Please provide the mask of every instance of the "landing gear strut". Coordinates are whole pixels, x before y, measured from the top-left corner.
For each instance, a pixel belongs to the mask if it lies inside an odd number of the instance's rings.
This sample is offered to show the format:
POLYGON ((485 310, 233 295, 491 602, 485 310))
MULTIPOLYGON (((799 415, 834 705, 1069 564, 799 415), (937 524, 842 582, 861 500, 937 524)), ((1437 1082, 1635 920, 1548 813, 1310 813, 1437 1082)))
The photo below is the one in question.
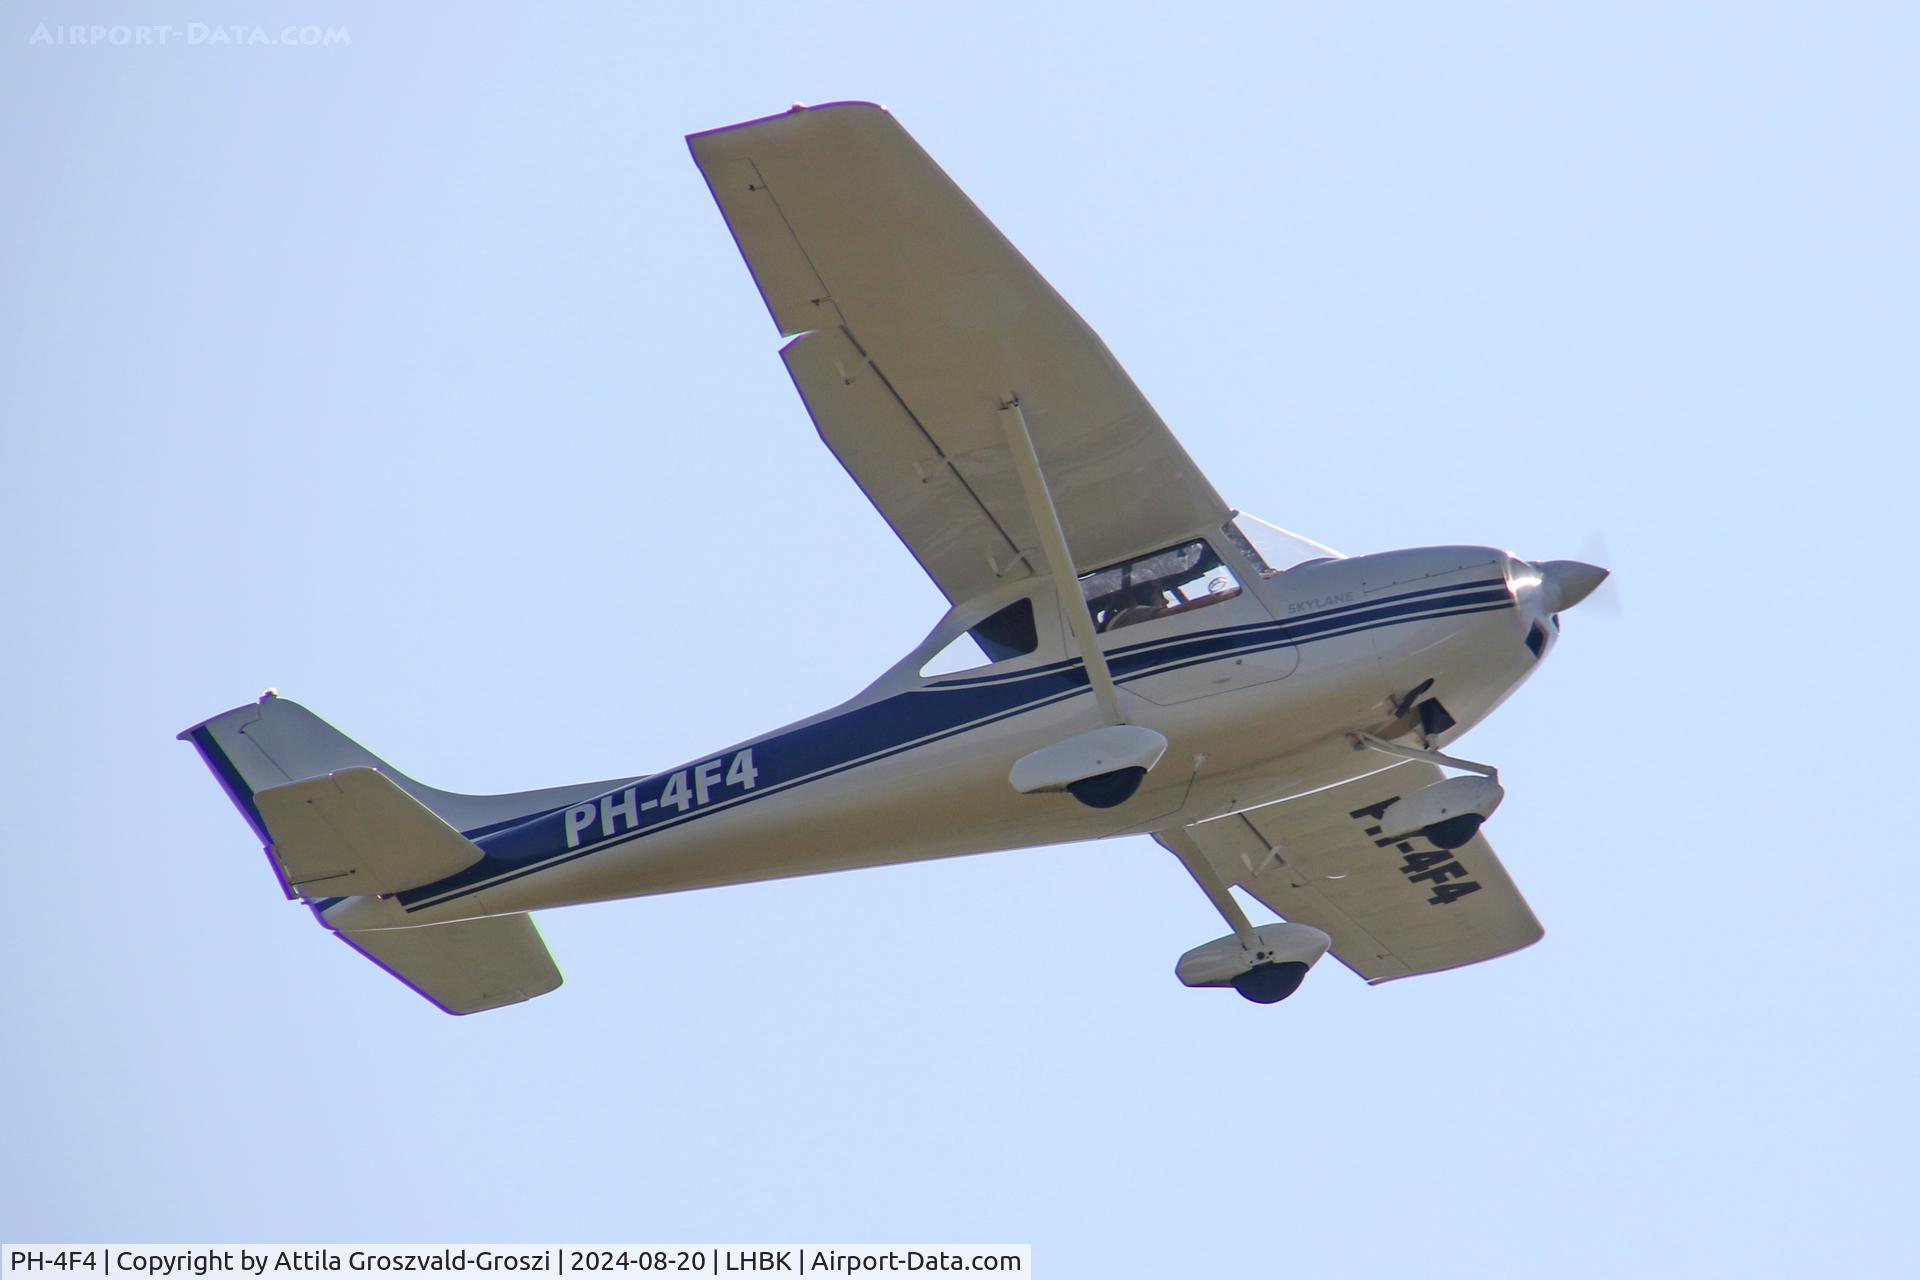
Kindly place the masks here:
POLYGON ((1389 840, 1418 835, 1444 851, 1460 848, 1472 840, 1487 817, 1497 808, 1505 794, 1498 781, 1497 768, 1449 756, 1436 750, 1409 747, 1363 732, 1354 735, 1356 748, 1366 748, 1407 759, 1464 770, 1473 776, 1449 778, 1421 788, 1388 806, 1380 816, 1381 834, 1389 840))
POLYGON ((1291 995, 1332 942, 1327 933, 1303 924, 1280 921, 1256 927, 1250 922, 1203 851, 1181 829, 1158 833, 1156 838, 1177 856, 1234 932, 1183 954, 1176 966, 1176 974, 1186 986, 1233 987, 1244 999, 1261 1004, 1277 1003, 1291 995))

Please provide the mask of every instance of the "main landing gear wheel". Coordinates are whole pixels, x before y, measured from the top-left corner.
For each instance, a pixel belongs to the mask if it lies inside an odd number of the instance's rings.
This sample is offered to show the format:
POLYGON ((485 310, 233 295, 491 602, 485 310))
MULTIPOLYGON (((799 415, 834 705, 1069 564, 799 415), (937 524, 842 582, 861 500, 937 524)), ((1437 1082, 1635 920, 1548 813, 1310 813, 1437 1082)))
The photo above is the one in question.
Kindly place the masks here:
POLYGON ((1096 809, 1112 808, 1122 804, 1137 792, 1147 772, 1145 768, 1129 767, 1097 775, 1067 784, 1067 791, 1080 803, 1096 809))
POLYGON ((1309 970, 1309 964, 1298 962, 1260 964, 1232 979, 1231 984, 1238 993, 1247 1000, 1261 1004, 1272 1004, 1280 1002, 1295 992, 1304 980, 1309 970))
POLYGON ((1419 833, 1437 848, 1448 850, 1456 849, 1468 843, 1478 831, 1485 819, 1483 815, 1476 813, 1465 813, 1427 826, 1419 833))

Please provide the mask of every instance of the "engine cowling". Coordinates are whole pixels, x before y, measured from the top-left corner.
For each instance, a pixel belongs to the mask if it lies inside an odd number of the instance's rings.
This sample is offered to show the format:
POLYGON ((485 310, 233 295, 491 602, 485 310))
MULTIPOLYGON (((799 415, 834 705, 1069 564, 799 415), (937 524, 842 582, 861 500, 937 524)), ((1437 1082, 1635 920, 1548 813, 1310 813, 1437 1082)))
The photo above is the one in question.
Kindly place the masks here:
POLYGON ((1232 987, 1250 1001, 1266 1004, 1279 1002, 1294 992, 1331 944, 1331 937, 1319 929, 1293 922, 1277 922, 1254 929, 1251 942, 1244 944, 1238 935, 1229 935, 1183 953, 1176 966, 1176 976, 1188 987, 1232 987))

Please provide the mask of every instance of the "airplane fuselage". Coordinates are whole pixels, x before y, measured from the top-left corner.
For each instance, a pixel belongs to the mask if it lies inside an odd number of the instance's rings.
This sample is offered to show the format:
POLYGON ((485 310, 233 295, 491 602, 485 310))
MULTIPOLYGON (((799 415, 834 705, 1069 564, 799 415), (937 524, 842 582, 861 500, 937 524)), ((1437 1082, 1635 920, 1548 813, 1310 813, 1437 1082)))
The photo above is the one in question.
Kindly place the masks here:
POLYGON ((1301 794, 1389 767, 1394 760, 1355 745, 1359 731, 1443 745, 1486 716, 1534 669, 1556 630, 1524 588, 1528 565, 1490 547, 1434 547, 1306 563, 1275 575, 1229 561, 1242 587, 1212 602, 1101 636, 1126 721, 1159 731, 1170 747, 1135 795, 1115 808, 1092 809, 1065 793, 1018 795, 1007 779, 1015 759, 1100 723, 1086 674, 1044 583, 1009 583, 1004 599, 1028 595, 1038 615, 1041 644, 1022 658, 923 677, 923 662, 982 611, 954 610, 917 650, 854 699, 823 713, 668 771, 621 782, 603 794, 498 827, 465 832, 486 857, 462 873, 385 900, 351 899, 316 904, 330 925, 423 923, 1165 829, 1301 794))

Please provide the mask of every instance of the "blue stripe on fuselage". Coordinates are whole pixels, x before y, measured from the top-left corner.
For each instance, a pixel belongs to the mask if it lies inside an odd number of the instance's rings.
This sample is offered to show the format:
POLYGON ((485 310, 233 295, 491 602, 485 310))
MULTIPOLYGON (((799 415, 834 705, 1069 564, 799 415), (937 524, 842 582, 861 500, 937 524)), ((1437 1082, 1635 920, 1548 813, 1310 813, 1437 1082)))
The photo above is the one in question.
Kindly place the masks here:
MULTIPOLYGON (((750 744, 759 779, 751 789, 725 787, 723 796, 686 810, 661 805, 635 815, 636 820, 609 835, 597 828, 570 848, 565 827, 567 806, 533 815, 507 828, 465 833, 483 849, 484 859, 456 876, 397 895, 406 910, 419 910, 662 830, 1076 696, 1088 687, 1084 666, 1076 659, 998 677, 940 681, 750 744)), ((1286 621, 1268 621, 1144 643, 1113 651, 1107 658, 1116 682, 1122 683, 1220 659, 1438 617, 1462 616, 1510 607, 1513 601, 1501 579, 1428 589, 1286 621)), ((659 797, 674 770, 632 784, 640 798, 659 797)))
MULTIPOLYGON (((1464 603, 1455 593, 1484 592, 1484 603, 1510 603, 1503 577, 1476 582, 1416 590, 1377 600, 1337 606, 1284 621, 1267 620, 1216 629, 1200 633, 1167 637, 1107 651, 1108 664, 1117 676, 1123 668, 1135 673, 1146 670, 1146 659, 1174 650, 1189 652, 1197 645, 1225 648, 1249 636, 1261 635, 1285 644, 1327 637, 1320 632, 1390 615, 1378 611, 1392 608, 1403 614, 1464 603), (1444 601, 1426 598, 1448 596, 1444 601)), ((960 676, 937 681, 928 687, 942 688, 961 687, 1020 680, 1040 671, 1079 669, 1078 657, 1016 672, 977 676, 960 676)))

